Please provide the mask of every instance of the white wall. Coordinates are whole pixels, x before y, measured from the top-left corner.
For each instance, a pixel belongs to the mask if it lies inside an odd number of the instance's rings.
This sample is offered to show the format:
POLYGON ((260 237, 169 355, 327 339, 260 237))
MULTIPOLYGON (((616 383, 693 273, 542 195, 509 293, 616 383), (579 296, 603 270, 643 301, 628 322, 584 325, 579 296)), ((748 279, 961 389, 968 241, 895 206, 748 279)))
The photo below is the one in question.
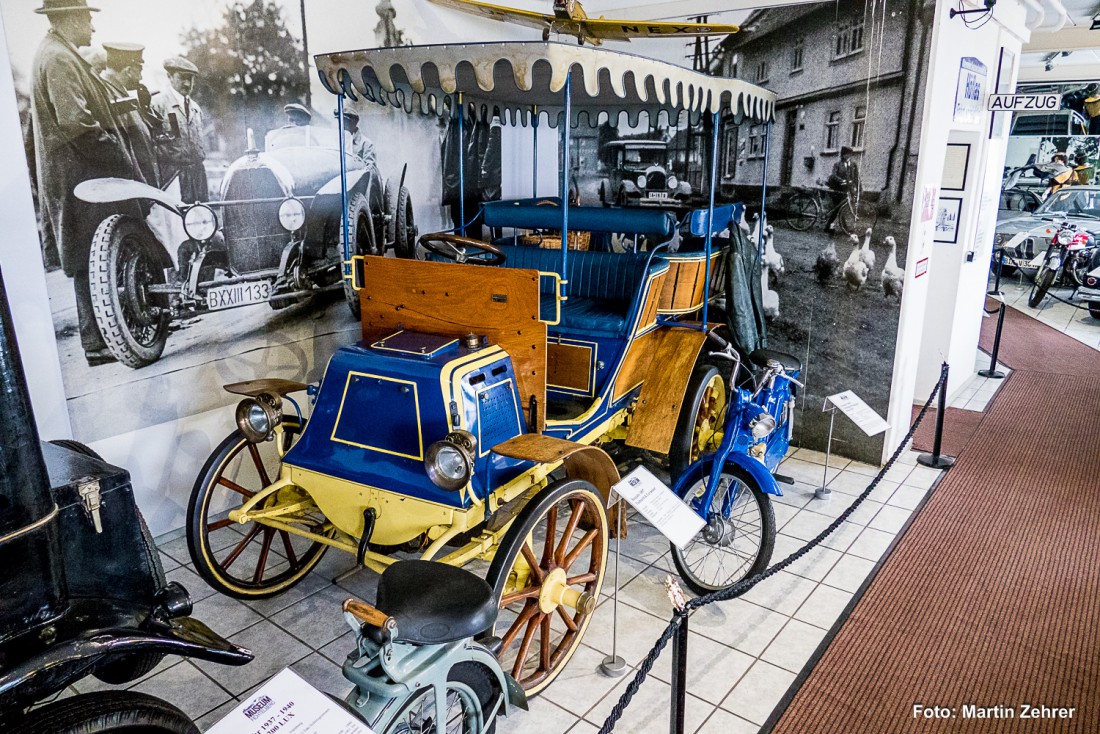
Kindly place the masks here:
POLYGON ((884 450, 889 455, 907 431, 913 402, 923 403, 938 378, 941 362, 947 361, 951 369, 951 391, 957 390, 972 371, 978 341, 1006 143, 1004 139, 988 140, 989 112, 974 126, 953 121, 955 92, 962 57, 977 57, 989 69, 984 93, 993 89, 1002 46, 1014 53, 1018 67, 1021 47, 1027 36, 1024 6, 1017 0, 1002 0, 996 4, 993 20, 978 30, 966 27, 960 18, 950 19, 947 11, 958 4, 953 0, 937 0, 919 153, 915 201, 910 236, 910 253, 906 258, 906 283, 900 318, 889 416, 891 427, 884 450), (932 221, 921 221, 922 194, 930 188, 939 189, 948 141, 972 143, 970 165, 960 222, 959 244, 933 244, 932 221), (915 278, 918 263, 928 257, 928 274, 915 278), (966 256, 968 249, 975 253, 969 262, 966 256))
POLYGON ((40 244, 22 138, 12 74, 3 23, 0 18, 0 160, 5 162, 0 168, 0 222, 3 228, 3 244, 0 248, 0 262, 40 435, 44 439, 71 438, 71 430, 65 401, 53 324, 40 251, 40 244))

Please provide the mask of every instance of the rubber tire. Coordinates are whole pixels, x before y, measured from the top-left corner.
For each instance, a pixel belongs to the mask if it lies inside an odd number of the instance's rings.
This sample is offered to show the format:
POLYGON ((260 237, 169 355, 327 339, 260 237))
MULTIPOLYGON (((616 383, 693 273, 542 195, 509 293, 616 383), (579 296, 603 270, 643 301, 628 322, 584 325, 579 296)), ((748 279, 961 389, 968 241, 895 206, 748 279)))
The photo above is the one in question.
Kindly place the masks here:
POLYGON ((414 259, 416 241, 418 233, 415 223, 415 217, 408 188, 402 187, 398 196, 395 213, 393 218, 396 222, 395 236, 392 240, 395 256, 404 259, 414 259))
POLYGON ((99 461, 106 461, 99 454, 83 443, 74 440, 62 439, 49 440, 49 443, 95 459, 99 461))
MULTIPOLYGON (((773 552, 776 533, 776 526, 774 512, 769 495, 763 492, 755 481, 745 470, 735 465, 727 464, 725 473, 732 474, 745 483, 751 491, 759 507, 761 516, 761 531, 762 537, 760 549, 756 560, 744 575, 730 584, 736 583, 742 579, 764 571, 768 566, 773 552)), ((679 575, 684 582, 695 594, 702 595, 712 593, 715 589, 702 586, 693 581, 683 565, 676 547, 670 543, 672 559, 679 575)), ((704 461, 693 466, 692 471, 700 474, 704 471, 709 471, 710 462, 704 461)), ((693 485, 696 479, 692 479, 685 487, 693 485)))
POLYGON ((323 557, 330 546, 319 543, 307 552, 315 553, 294 575, 270 588, 264 587, 254 590, 229 585, 212 569, 205 563, 204 547, 199 541, 205 538, 202 525, 204 521, 203 505, 212 480, 212 476, 225 456, 240 442, 246 440, 238 428, 228 435, 215 449, 208 458, 197 477, 188 502, 186 532, 188 550, 196 571, 208 585, 226 596, 242 600, 271 598, 291 588, 307 576, 323 557))
MULTIPOLYGON (((354 195, 348 204, 348 232, 353 239, 352 255, 379 255, 384 254, 384 248, 379 246, 376 241, 376 236, 368 198, 366 194, 360 192, 354 195), (364 228, 359 226, 365 224, 364 228)), ((360 294, 352 288, 352 281, 344 280, 345 301, 356 321, 361 318, 360 309, 360 294)))
POLYGON ((147 344, 137 342, 122 315, 123 306, 118 290, 116 266, 121 243, 129 237, 135 237, 151 261, 153 276, 158 283, 164 283, 163 269, 171 266, 171 260, 161 244, 143 222, 126 215, 112 215, 101 222, 94 235, 89 256, 89 284, 94 315, 99 329, 108 348, 121 364, 136 369, 152 364, 159 359, 165 347, 169 332, 170 314, 163 310, 155 326, 153 339, 147 344))
POLYGON ((1089 314, 1093 319, 1100 320, 1100 302, 1089 302, 1088 305, 1089 314))
MULTIPOLYGON (((494 598, 499 600, 502 595, 515 559, 533 526, 551 507, 576 490, 586 490, 595 496, 603 515, 603 526, 607 535, 604 539, 605 558, 601 568, 601 577, 597 583, 595 596, 599 600, 599 594, 607 568, 606 554, 610 527, 607 511, 597 489, 590 482, 574 479, 563 479, 549 485, 526 504, 516 517, 498 545, 485 578, 493 590, 494 598)), ((573 646, 555 672, 526 693, 528 698, 534 698, 555 680, 578 649, 594 613, 585 617, 573 646)))
POLYGON ((816 198, 804 192, 797 192, 789 197, 785 205, 786 216, 785 223, 791 228, 797 231, 807 231, 817 222, 821 215, 821 207, 816 198))
POLYGON ((1028 300, 1029 307, 1036 308, 1042 302, 1050 288, 1057 274, 1054 270, 1043 266, 1039 273, 1033 290, 1028 300))
POLYGON ((130 734, 198 734, 199 729, 183 712, 165 701, 146 694, 130 691, 105 691, 66 698, 30 712, 11 729, 6 734, 107 734, 115 732, 130 734))
MULTIPOLYGON (((715 366, 704 363, 696 364, 690 378, 668 455, 670 476, 674 482, 690 465, 690 452, 694 423, 707 385, 714 375, 721 379, 721 373, 715 366)), ((729 386, 726 386, 728 411, 729 386)))
MULTIPOLYGON (((455 664, 448 673, 447 680, 459 682, 470 688, 476 694, 482 709, 483 717, 487 714, 487 710, 492 708, 495 697, 501 695, 495 676, 483 666, 471 661, 455 664)), ((400 716, 410 707, 416 704, 419 698, 428 694, 429 689, 414 692, 397 706, 384 731, 380 731, 379 734, 407 734, 408 729, 398 726, 400 716)), ((493 734, 496 729, 496 719, 492 721, 486 721, 482 730, 485 734, 493 734)), ((371 728, 377 730, 378 722, 370 722, 371 728)), ((469 734, 480 734, 475 731, 469 734)), ((440 731, 437 727, 432 731, 440 731)))

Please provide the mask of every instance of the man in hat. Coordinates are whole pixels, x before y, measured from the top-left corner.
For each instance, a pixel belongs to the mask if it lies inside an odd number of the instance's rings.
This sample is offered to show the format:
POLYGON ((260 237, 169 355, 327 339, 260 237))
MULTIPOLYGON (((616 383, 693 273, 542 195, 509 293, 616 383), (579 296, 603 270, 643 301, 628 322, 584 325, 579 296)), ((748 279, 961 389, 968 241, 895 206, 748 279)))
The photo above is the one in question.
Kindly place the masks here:
POLYGON ((284 106, 284 112, 287 117, 287 124, 283 127, 305 127, 311 125, 312 113, 308 108, 298 103, 290 103, 284 106))
MULTIPOLYGON (((350 143, 347 148, 347 152, 360 158, 370 165, 376 165, 376 158, 375 147, 372 141, 364 136, 359 128, 360 118, 359 113, 352 109, 344 107, 344 130, 350 137, 350 143)), ((333 116, 339 119, 339 107, 333 111, 333 116)))
POLYGON ((127 136, 134 160, 145 182, 154 186, 161 186, 154 136, 155 132, 150 123, 156 124, 149 109, 147 92, 141 82, 144 46, 133 43, 103 43, 106 56, 105 67, 100 76, 106 82, 111 95, 112 109, 127 136), (141 103, 144 95, 145 104, 141 103))
POLYGON ((832 193, 833 206, 825 227, 827 231, 835 231, 835 221, 841 210, 841 205, 847 196, 858 196, 862 191, 859 167, 853 159, 854 151, 850 146, 841 146, 840 159, 833 167, 832 172, 827 180, 827 184, 832 193))
POLYGON ((191 98, 199 68, 183 57, 173 57, 166 60, 163 66, 168 75, 170 87, 154 95, 151 104, 154 113, 163 123, 166 139, 160 148, 162 176, 166 182, 178 173, 182 200, 187 203, 207 200, 209 196, 208 183, 204 162, 206 154, 204 135, 205 124, 202 108, 191 98))
POLYGON ((91 13, 98 9, 89 7, 86 0, 43 0, 43 6, 34 11, 47 16, 52 26, 37 50, 32 69, 32 120, 36 158, 36 169, 41 205, 45 208, 49 224, 59 247, 64 273, 73 278, 81 342, 89 365, 114 361, 95 322, 88 279, 90 245, 97 227, 103 218, 127 209, 119 205, 91 205, 76 199, 72 189, 83 180, 104 177, 136 178, 137 174, 124 132, 112 114, 107 88, 79 53, 77 48, 90 45, 93 31, 91 13))

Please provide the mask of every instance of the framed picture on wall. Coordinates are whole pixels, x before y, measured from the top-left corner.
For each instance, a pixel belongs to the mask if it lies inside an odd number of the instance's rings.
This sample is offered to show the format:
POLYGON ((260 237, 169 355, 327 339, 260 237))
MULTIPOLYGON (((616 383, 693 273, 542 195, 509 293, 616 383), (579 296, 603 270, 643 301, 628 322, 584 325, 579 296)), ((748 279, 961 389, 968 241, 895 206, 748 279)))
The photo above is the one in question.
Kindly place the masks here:
POLYGON ((942 177, 941 190, 946 191, 961 191, 965 190, 971 148, 970 144, 962 143, 948 143, 946 152, 942 177))
POLYGON ((934 232, 933 241, 939 243, 956 244, 958 240, 959 219, 961 211, 962 199, 955 197, 939 197, 936 212, 934 219, 934 232))

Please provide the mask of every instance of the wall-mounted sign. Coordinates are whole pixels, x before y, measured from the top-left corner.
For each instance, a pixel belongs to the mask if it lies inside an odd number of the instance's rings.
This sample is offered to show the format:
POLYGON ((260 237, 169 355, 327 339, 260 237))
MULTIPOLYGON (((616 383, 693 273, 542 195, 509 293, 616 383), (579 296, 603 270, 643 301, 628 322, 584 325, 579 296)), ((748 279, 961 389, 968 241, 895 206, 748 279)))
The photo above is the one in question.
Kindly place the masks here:
POLYGON ((1057 94, 991 94, 988 98, 987 109, 991 111, 1008 112, 1036 110, 1043 111, 1055 111, 1061 108, 1061 96, 1057 94))
POLYGON ((928 258, 924 258, 916 262, 915 269, 914 279, 918 278, 928 273, 929 260, 928 258))
POLYGON ((987 67, 978 59, 971 57, 963 57, 960 62, 960 69, 956 94, 953 118, 955 122, 967 124, 977 124, 981 119, 984 109, 984 99, 987 76, 987 67))
POLYGON ((939 243, 957 244, 958 240, 959 226, 962 199, 953 197, 939 197, 936 214, 934 220, 934 232, 933 241, 939 243))

